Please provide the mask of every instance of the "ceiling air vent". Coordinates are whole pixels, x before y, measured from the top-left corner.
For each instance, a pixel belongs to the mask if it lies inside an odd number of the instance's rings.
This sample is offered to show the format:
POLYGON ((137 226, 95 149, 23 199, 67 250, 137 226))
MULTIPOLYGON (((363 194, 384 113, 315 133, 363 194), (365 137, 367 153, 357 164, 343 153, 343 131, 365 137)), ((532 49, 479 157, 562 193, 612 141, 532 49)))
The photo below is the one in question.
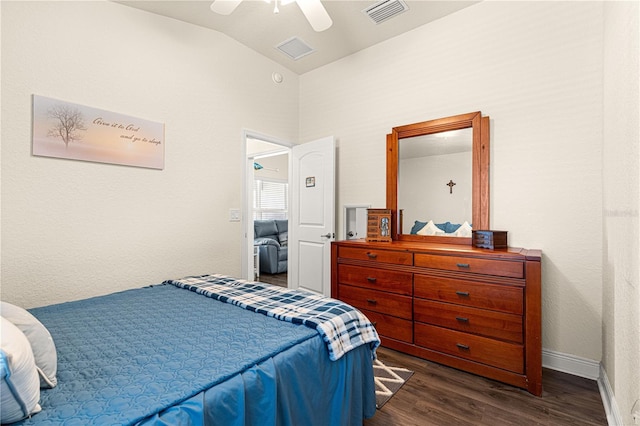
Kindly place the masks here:
POLYGON ((305 56, 314 52, 315 50, 299 38, 295 36, 289 39, 288 39, 276 46, 276 48, 285 54, 293 60, 297 60, 305 56))
POLYGON ((379 24, 408 10, 409 9, 405 2, 401 0, 383 0, 379 2, 363 10, 363 11, 374 23, 379 24))

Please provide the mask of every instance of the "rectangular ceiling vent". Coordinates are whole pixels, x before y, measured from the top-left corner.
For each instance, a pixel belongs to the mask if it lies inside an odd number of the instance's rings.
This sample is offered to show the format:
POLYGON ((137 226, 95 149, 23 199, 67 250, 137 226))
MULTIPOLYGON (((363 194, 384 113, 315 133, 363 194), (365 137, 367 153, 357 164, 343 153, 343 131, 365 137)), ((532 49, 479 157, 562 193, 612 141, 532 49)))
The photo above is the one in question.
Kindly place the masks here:
POLYGON ((298 37, 295 36, 291 38, 284 41, 275 47, 293 60, 297 60, 305 56, 314 52, 315 50, 298 37))
POLYGON ((405 2, 401 0, 383 0, 379 2, 363 10, 363 11, 374 23, 379 24, 408 10, 409 9, 405 2))

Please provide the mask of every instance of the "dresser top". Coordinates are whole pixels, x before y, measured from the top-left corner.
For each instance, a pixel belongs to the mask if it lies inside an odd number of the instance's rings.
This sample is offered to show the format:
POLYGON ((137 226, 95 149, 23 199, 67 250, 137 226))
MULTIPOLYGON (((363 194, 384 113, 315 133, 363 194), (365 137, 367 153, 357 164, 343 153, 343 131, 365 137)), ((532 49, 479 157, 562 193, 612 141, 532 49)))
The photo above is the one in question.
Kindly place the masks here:
POLYGON ((338 244, 342 246, 366 248, 374 248, 380 250, 408 251, 416 253, 425 253, 458 255, 459 254, 490 258, 509 260, 521 260, 540 261, 541 257, 541 251, 537 250, 512 247, 501 249, 491 249, 477 248, 470 245, 446 244, 426 242, 402 241, 380 242, 368 242, 363 239, 349 240, 335 241, 331 244, 338 244))

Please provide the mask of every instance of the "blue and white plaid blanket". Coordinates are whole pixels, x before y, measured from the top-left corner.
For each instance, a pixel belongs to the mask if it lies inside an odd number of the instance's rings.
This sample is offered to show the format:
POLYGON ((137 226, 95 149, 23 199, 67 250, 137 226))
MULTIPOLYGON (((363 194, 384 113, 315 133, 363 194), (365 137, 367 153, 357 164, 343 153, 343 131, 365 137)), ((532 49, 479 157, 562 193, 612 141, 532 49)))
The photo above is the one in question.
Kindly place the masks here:
POLYGON ((341 301, 307 291, 290 289, 268 284, 240 280, 229 276, 215 274, 189 277, 173 280, 167 280, 164 284, 171 284, 228 303, 281 320, 303 325, 317 330, 327 345, 330 359, 334 361, 340 358, 348 351, 364 344, 369 344, 374 352, 381 342, 373 325, 359 310, 341 301))

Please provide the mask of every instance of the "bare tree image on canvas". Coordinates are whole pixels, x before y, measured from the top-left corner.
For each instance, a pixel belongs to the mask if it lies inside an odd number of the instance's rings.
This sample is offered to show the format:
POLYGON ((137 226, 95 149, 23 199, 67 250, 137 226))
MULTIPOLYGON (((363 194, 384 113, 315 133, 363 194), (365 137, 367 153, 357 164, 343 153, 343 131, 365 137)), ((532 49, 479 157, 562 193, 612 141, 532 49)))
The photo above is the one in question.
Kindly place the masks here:
POLYGON ((32 155, 39 156, 160 169, 164 169, 164 124, 120 113, 33 94, 32 146, 32 155))
POLYGON ((47 113, 48 117, 54 119, 55 123, 49 130, 47 135, 53 138, 61 138, 67 149, 70 142, 82 140, 82 133, 87 130, 85 126, 83 114, 76 108, 69 105, 63 105, 59 104, 50 108, 47 113))

